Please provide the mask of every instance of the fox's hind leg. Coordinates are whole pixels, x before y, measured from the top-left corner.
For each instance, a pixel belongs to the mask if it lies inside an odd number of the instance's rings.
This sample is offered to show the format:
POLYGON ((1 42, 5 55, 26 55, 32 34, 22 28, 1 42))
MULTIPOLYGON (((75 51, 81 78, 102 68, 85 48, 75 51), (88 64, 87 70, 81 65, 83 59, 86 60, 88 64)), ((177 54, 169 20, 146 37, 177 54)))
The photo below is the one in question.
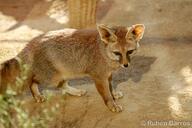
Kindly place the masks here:
POLYGON ((40 103, 45 101, 46 99, 40 92, 38 86, 39 83, 35 81, 32 79, 31 80, 30 89, 33 96, 36 101, 36 102, 40 103))
POLYGON ((68 81, 62 80, 58 85, 57 87, 59 88, 63 87, 65 92, 71 95, 76 96, 81 96, 85 95, 87 91, 82 89, 79 89, 69 86, 68 81))
POLYGON ((30 89, 34 98, 36 101, 36 102, 40 103, 45 101, 46 100, 44 96, 39 92, 38 85, 37 83, 33 83, 30 87, 30 89))

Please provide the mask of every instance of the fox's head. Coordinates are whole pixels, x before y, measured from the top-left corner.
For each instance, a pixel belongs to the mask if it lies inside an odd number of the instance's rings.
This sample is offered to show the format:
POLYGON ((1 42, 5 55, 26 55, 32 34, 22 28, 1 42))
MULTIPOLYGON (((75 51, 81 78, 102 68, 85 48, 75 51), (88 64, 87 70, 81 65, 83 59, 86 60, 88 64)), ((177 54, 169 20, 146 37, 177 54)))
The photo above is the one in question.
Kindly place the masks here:
POLYGON ((97 25, 97 27, 100 37, 102 41, 105 45, 107 56, 111 59, 118 62, 123 67, 128 67, 131 61, 131 55, 136 51, 139 46, 139 42, 141 38, 142 39, 144 31, 145 28, 143 24, 137 24, 130 27, 109 27, 105 25, 97 25))

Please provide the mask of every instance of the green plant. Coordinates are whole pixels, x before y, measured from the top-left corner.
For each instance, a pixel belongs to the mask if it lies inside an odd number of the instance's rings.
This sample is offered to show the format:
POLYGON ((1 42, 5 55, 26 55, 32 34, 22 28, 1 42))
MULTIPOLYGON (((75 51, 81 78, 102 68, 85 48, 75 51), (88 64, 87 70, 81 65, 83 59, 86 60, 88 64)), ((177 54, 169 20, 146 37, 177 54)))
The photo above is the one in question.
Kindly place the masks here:
MULTIPOLYGON (((15 86, 13 86, 17 88, 11 88, 11 86, 8 86, 6 93, 2 95, 0 95, 0 127, 7 128, 37 128, 47 128, 48 126, 48 122, 49 122, 53 119, 55 112, 56 114, 56 109, 60 106, 58 103, 54 105, 46 107, 46 103, 47 105, 50 99, 51 99, 52 95, 48 95, 48 101, 44 104, 39 106, 43 106, 40 108, 43 109, 42 111, 35 115, 31 115, 28 111, 24 106, 25 102, 25 100, 20 99, 17 97, 19 93, 19 95, 24 95, 22 94, 23 90, 23 84, 27 77, 26 77, 30 67, 27 65, 21 63, 21 61, 19 61, 20 65, 20 72, 21 70, 20 77, 19 75, 16 79, 15 86)), ((51 93, 46 93, 49 94, 51 93)))

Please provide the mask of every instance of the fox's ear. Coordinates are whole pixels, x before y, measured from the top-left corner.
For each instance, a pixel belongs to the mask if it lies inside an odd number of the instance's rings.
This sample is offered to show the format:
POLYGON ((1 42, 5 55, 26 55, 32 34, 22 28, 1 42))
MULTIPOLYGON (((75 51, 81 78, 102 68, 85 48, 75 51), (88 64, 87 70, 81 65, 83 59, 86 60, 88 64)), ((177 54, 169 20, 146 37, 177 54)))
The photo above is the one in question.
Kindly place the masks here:
POLYGON ((101 39, 104 43, 108 44, 109 43, 116 42, 117 40, 117 38, 115 34, 114 34, 112 29, 102 24, 98 25, 97 24, 97 29, 99 33, 101 39))
POLYGON ((136 24, 131 27, 129 28, 128 29, 127 37, 128 35, 129 37, 132 36, 137 40, 143 39, 142 38, 144 33, 145 27, 143 24, 136 24))

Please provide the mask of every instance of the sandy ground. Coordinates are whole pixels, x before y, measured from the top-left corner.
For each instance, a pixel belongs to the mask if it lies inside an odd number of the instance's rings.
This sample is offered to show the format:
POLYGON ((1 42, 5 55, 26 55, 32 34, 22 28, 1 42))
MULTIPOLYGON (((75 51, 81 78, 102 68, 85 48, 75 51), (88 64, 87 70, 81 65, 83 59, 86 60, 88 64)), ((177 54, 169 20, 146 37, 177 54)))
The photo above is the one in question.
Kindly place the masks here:
MULTIPOLYGON (((121 90, 124 94, 124 98, 117 101, 122 105, 125 110, 121 113, 116 114, 109 111, 105 106, 101 98, 98 94, 91 80, 87 78, 76 80, 72 80, 70 84, 79 88, 83 88, 88 90, 88 95, 81 97, 75 97, 67 96, 65 100, 65 105, 59 108, 59 113, 55 118, 53 122, 50 122, 50 127, 69 128, 133 128, 150 127, 159 128, 163 127, 167 128, 171 127, 176 128, 188 128, 192 127, 192 61, 191 57, 192 53, 192 2, 189 0, 174 0, 166 1, 148 0, 144 1, 126 0, 117 1, 109 0, 104 0, 99 3, 97 18, 99 23, 104 23, 126 25, 130 25, 136 23, 144 23, 147 29, 144 38, 141 42, 141 47, 133 59, 131 68, 127 69, 120 69, 113 77, 113 84, 117 90, 121 90)), ((9 0, 0 0, 0 62, 14 56, 24 47, 27 42, 36 36, 46 31, 64 28, 68 26, 68 22, 66 2, 57 0, 53 1, 25 0, 19 0, 16 2, 9 0)), ((30 105, 34 110, 38 105, 31 100, 30 105)))

